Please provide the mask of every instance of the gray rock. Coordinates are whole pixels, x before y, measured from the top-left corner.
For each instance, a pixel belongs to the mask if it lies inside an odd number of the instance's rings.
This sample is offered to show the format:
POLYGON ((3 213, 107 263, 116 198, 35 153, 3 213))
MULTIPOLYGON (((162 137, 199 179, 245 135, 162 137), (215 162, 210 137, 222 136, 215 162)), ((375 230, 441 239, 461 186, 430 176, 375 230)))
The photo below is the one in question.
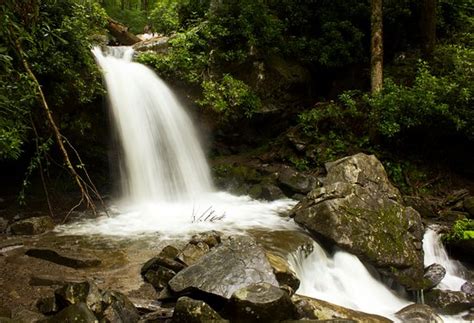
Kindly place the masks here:
POLYGON ((474 218, 474 196, 469 196, 465 198, 463 202, 463 207, 465 211, 469 214, 469 218, 474 218))
POLYGON ((167 287, 168 283, 176 274, 177 273, 172 270, 161 266, 159 266, 155 268, 147 271, 143 276, 145 281, 150 283, 157 291, 159 291, 166 287, 167 287))
POLYGON ((204 255, 210 250, 209 246, 205 243, 201 242, 196 243, 198 244, 188 243, 178 257, 179 260, 187 266, 189 266, 195 263, 204 255))
POLYGON ((94 283, 85 281, 87 282, 75 283, 70 283, 65 285, 60 288, 56 289, 54 293, 58 306, 62 309, 70 305, 76 304, 83 303, 91 310, 95 313, 98 314, 103 311, 102 296, 101 292, 97 286, 94 283))
POLYGON ((151 39, 138 42, 133 45, 134 50, 138 52, 142 52, 151 51, 158 53, 167 53, 168 49, 168 43, 169 37, 163 36, 158 36, 160 37, 155 37, 151 39))
POLYGON ((281 171, 278 178, 278 182, 282 185, 283 188, 291 191, 295 193, 306 194, 313 190, 317 185, 317 181, 313 176, 305 175, 287 168, 281 171))
POLYGON ((428 322, 433 323, 444 323, 440 316, 436 314, 436 313, 430 306, 422 304, 412 304, 405 307, 396 313, 395 312, 395 316, 403 322, 418 323, 424 323, 428 322))
POLYGON ((169 245, 165 247, 160 251, 159 256, 170 259, 176 259, 180 252, 180 250, 174 246, 170 245, 169 245))
POLYGON ((169 281, 169 286, 174 293, 182 293, 196 291, 207 293, 229 299, 234 292, 253 283, 266 282, 278 287, 278 283, 262 248, 258 246, 254 240, 247 236, 232 236, 221 244, 202 257, 193 265, 186 268, 178 273, 174 278, 169 281))
POLYGON ((474 306, 474 295, 469 295, 463 292, 459 291, 449 291, 445 290, 433 289, 425 294, 425 303, 437 309, 440 313, 445 314, 451 315, 460 313, 469 309, 474 306))
POLYGON ((66 323, 91 323, 98 322, 97 318, 92 311, 88 308, 86 304, 81 302, 82 303, 73 304, 67 307, 60 312, 53 316, 50 317, 40 322, 45 323, 55 323, 59 322, 66 323))
POLYGON ((292 319, 296 318, 296 309, 288 294, 279 288, 267 283, 255 283, 237 290, 232 296, 229 306, 229 312, 232 318, 244 322, 276 322, 288 319, 292 319))
POLYGON ((101 322, 122 323, 131 323, 138 322, 140 317, 138 311, 133 304, 124 294, 114 291, 107 291, 102 294, 103 305, 105 308, 102 314, 102 318, 101 322))
POLYGON ((411 196, 404 196, 404 201, 406 205, 411 207, 415 209, 424 218, 437 218, 438 216, 437 209, 440 207, 436 203, 424 198, 411 196))
POLYGON ((446 274, 446 269, 442 266, 439 264, 434 263, 425 268, 424 278, 426 283, 424 289, 427 290, 431 289, 437 286, 442 280, 445 276, 446 274))
POLYGON ((47 216, 42 216, 40 217, 34 217, 22 220, 15 222, 10 225, 10 230, 12 234, 19 235, 34 235, 43 233, 52 230, 54 227, 54 223, 51 217, 47 216))
POLYGON ((32 276, 31 276, 29 284, 32 286, 51 286, 58 285, 56 286, 64 285, 68 283, 77 283, 82 282, 76 278, 66 277, 51 275, 34 275, 32 276))
POLYGON ((180 297, 177 302, 174 311, 172 319, 172 323, 196 323, 207 322, 217 320, 222 320, 222 317, 214 310, 210 306, 204 302, 199 300, 195 300, 188 297, 180 297))
POLYGON ((12 322, 19 323, 29 323, 40 322, 44 319, 44 315, 40 313, 24 308, 21 307, 16 309, 12 311, 12 317, 11 315, 12 322))
POLYGON ((0 217, 0 234, 5 233, 7 229, 8 225, 8 220, 7 220, 2 217, 0 217))
POLYGON ((336 318, 339 320, 353 320, 357 322, 386 323, 390 323, 393 321, 381 316, 357 311, 333 304, 328 302, 299 295, 293 295, 291 298, 297 309, 298 317, 304 321, 313 319, 322 320, 331 320, 336 318))
POLYGON ((261 198, 268 201, 275 201, 273 200, 281 199, 286 197, 282 190, 277 186, 272 184, 262 184, 261 198))
POLYGON ((324 187, 315 189, 291 211, 295 221, 323 241, 328 242, 357 255, 363 260, 373 265, 381 274, 393 278, 402 285, 412 289, 419 289, 423 287, 423 261, 422 248, 423 228, 420 216, 413 208, 402 206, 400 192, 390 183, 382 165, 375 157, 362 154, 357 154, 326 165, 328 173, 324 187))
POLYGON ((139 323, 150 323, 165 322, 169 322, 171 319, 173 315, 174 309, 172 308, 161 308, 161 309, 151 312, 141 316, 139 323))
POLYGON ((461 286, 461 291, 469 295, 474 295, 474 284, 472 282, 468 281, 461 286))
POLYGON ((29 249, 25 254, 29 256, 45 260, 61 265, 69 267, 76 269, 83 268, 95 267, 101 264, 101 260, 97 258, 87 257, 81 255, 73 254, 67 254, 63 252, 59 253, 58 251, 50 249, 29 249))
POLYGON ((283 257, 274 253, 270 252, 266 252, 267 259, 272 267, 277 280, 282 288, 283 288, 291 295, 298 289, 300 285, 300 281, 294 272, 291 268, 287 260, 283 257))
POLYGON ((143 277, 148 271, 152 270, 156 270, 161 267, 167 268, 175 272, 177 272, 185 268, 186 266, 184 264, 173 259, 168 258, 160 256, 151 259, 146 262, 143 266, 141 270, 141 273, 143 277))

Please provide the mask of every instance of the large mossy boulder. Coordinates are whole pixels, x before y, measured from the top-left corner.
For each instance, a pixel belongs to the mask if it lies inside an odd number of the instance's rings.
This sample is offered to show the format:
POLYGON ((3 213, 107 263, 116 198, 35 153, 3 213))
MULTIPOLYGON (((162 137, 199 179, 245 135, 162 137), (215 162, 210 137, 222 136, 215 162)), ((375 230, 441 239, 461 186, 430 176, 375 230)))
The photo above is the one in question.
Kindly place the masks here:
POLYGON ((422 289, 424 271, 422 245, 423 229, 420 216, 413 208, 404 206, 399 192, 389 181, 386 173, 382 165, 375 156, 361 153, 326 164, 327 174, 323 187, 314 189, 293 209, 292 213, 296 222, 308 230, 323 242, 337 246, 358 256, 375 267, 381 274, 393 278, 402 285, 410 289, 422 289))
POLYGON ((221 316, 207 304, 204 301, 196 300, 184 296, 179 298, 176 304, 173 315, 172 320, 173 323, 193 323, 210 322, 219 321, 223 320, 221 316))
POLYGON ((425 302, 432 307, 437 309, 440 313, 452 315, 457 314, 470 309, 472 307, 474 307, 474 295, 470 295, 466 293, 459 291, 454 291, 434 289, 425 294, 425 302))
POLYGON ((17 235, 35 235, 39 234, 44 233, 53 229, 55 225, 51 217, 47 216, 41 216, 39 217, 33 217, 26 219, 20 220, 11 224, 9 228, 11 233, 17 235))
POLYGON ((394 315, 403 322, 418 323, 424 323, 428 322, 433 323, 443 323, 443 321, 439 315, 429 306, 424 304, 410 304, 399 311, 394 315))
POLYGON ((51 316, 44 320, 40 321, 42 323, 55 323, 59 322, 70 323, 91 323, 98 322, 97 318, 88 306, 84 303, 80 302, 80 303, 70 305, 64 309, 60 312, 52 316, 51 316))
POLYGON ((247 236, 232 236, 213 249, 208 253, 202 257, 195 263, 176 274, 168 283, 172 292, 181 295, 187 293, 203 293, 226 299, 230 299, 234 292, 253 283, 266 282, 273 285, 278 286, 278 283, 262 248, 258 246, 254 240, 247 236))

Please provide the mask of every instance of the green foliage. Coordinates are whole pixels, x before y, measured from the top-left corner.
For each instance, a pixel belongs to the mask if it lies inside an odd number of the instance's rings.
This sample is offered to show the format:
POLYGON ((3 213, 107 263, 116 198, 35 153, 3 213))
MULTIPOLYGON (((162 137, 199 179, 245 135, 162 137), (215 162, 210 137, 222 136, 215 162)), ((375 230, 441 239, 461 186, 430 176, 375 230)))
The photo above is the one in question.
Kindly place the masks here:
POLYGON ((202 83, 203 91, 203 99, 198 102, 201 106, 208 107, 214 111, 219 113, 224 119, 238 119, 244 117, 250 118, 260 107, 261 103, 259 99, 248 85, 241 81, 234 78, 230 74, 225 74, 220 82, 211 81, 205 81, 202 83))
POLYGON ((164 0, 156 3, 156 4, 152 11, 149 18, 155 32, 166 34, 170 34, 171 32, 176 31, 180 28, 180 23, 178 9, 179 2, 175 0, 164 0))
POLYGON ((0 54, 0 159, 17 159, 21 156, 24 143, 30 140, 33 135, 30 130, 31 122, 37 122, 40 131, 44 123, 40 110, 36 105, 37 95, 35 87, 25 72, 16 48, 15 41, 20 43, 26 59, 40 82, 50 107, 58 113, 56 117, 60 117, 65 106, 75 107, 89 103, 103 92, 100 75, 90 52, 93 35, 100 32, 105 24, 105 11, 94 1, 64 1, 58 2, 53 0, 41 1, 31 0, 19 2, 8 0, 1 8, 0 54))
POLYGON ((372 123, 376 126, 378 131, 384 136, 392 138, 411 128, 422 127, 428 131, 443 131, 449 133, 459 133, 474 139, 474 112, 472 108, 473 104, 474 76, 474 70, 472 66, 474 51, 467 49, 468 53, 463 52, 469 58, 461 58, 457 57, 453 73, 437 76, 433 74, 427 63, 421 62, 416 77, 412 86, 399 85, 389 78, 385 82, 383 91, 377 95, 367 98, 367 102, 372 107, 371 116, 372 123))
POLYGON ((464 219, 460 220, 457 220, 454 224, 449 233, 443 236, 444 241, 456 241, 469 240, 474 239, 474 220, 470 219, 464 219))

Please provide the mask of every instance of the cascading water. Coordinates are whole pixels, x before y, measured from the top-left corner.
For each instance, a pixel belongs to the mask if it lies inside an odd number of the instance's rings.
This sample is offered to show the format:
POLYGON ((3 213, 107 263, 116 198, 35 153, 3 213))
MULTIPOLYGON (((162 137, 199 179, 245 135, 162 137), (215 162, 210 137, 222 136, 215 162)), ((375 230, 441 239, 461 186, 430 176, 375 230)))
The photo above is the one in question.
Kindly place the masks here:
POLYGON ((95 48, 93 52, 103 72, 109 95, 111 111, 123 149, 125 174, 123 178, 125 188, 131 201, 135 202, 150 201, 171 201, 188 200, 201 194, 211 192, 212 186, 209 169, 194 126, 191 120, 172 92, 161 79, 156 76, 149 68, 131 61, 133 49, 110 49, 110 55, 104 56, 100 48, 95 48))
POLYGON ((459 291, 461 287, 466 281, 463 277, 465 270, 463 266, 460 262, 450 259, 443 245, 439 234, 433 228, 428 228, 425 233, 423 241, 424 261, 425 267, 435 263, 442 265, 446 270, 446 275, 438 286, 437 288, 448 290, 459 291))
MULTIPOLYGON (((242 231, 255 228, 294 230, 300 230, 292 220, 279 216, 279 212, 287 210, 297 203, 292 200, 285 199, 271 202, 257 201, 247 197, 237 197, 224 192, 213 192, 208 166, 197 138, 197 134, 191 121, 170 90, 152 71, 142 65, 131 62, 133 51, 128 47, 108 49, 108 55, 104 55, 97 47, 93 52, 104 73, 113 115, 123 148, 125 169, 124 180, 127 193, 117 208, 110 206, 114 216, 84 221, 66 226, 57 227, 57 231, 69 234, 95 234, 131 237, 144 234, 159 234, 163 237, 183 237, 190 234, 209 230, 230 231, 242 231)), ((289 260, 301 282, 297 293, 331 302, 357 310, 391 317, 410 302, 391 291, 370 273, 357 257, 339 250, 331 257, 315 242, 314 250, 310 255, 300 252, 291 255, 289 260)), ((450 260, 434 231, 428 230, 424 238, 425 264, 438 263, 445 266, 448 273, 441 287, 458 289, 463 280, 459 276, 459 267, 450 260)))

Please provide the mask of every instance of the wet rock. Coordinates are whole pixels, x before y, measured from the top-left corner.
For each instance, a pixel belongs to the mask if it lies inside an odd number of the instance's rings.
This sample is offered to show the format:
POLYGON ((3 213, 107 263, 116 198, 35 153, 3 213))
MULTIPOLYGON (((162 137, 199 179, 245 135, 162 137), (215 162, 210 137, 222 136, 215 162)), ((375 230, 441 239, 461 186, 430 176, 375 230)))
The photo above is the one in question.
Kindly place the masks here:
POLYGON ((191 292, 195 291, 210 294, 229 299, 234 292, 241 288, 257 282, 267 282, 278 287, 278 283, 262 248, 258 246, 254 240, 247 236, 233 236, 228 239, 223 241, 218 247, 214 248, 208 253, 202 257, 194 264, 180 271, 174 278, 169 281, 169 286, 173 292, 178 293, 191 292))
POLYGON ((177 302, 174 311, 172 319, 172 323, 196 323, 207 322, 217 320, 222 320, 222 317, 214 310, 210 306, 204 302, 199 300, 195 300, 188 297, 180 297, 177 302))
POLYGON ((420 215, 424 218, 436 218, 438 217, 437 210, 439 207, 436 203, 420 197, 408 196, 404 196, 404 201, 406 205, 411 207, 421 214, 420 215))
POLYGON ((469 214, 469 218, 474 218, 474 196, 469 196, 465 198, 463 202, 463 207, 465 211, 469 214))
POLYGON ((171 270, 175 272, 177 272, 185 268, 184 264, 173 259, 160 256, 151 259, 144 264, 141 270, 141 273, 143 277, 148 271, 152 270, 156 270, 161 267, 163 267, 171 270))
POLYGON ((7 229, 8 225, 8 220, 7 220, 2 217, 0 217, 0 234, 5 233, 7 229))
POLYGON ((85 303, 80 302, 76 304, 72 304, 53 316, 50 317, 40 322, 45 323, 55 323, 59 322, 70 323, 91 323, 98 322, 98 319, 85 303))
POLYGON ((56 289, 54 293, 56 298, 56 301, 60 308, 64 308, 70 305, 76 304, 83 303, 91 310, 96 313, 101 313, 103 309, 102 299, 102 295, 98 287, 94 283, 90 282, 83 282, 79 283, 71 283, 67 284, 60 288, 56 289))
POLYGON ((326 320, 340 319, 345 320, 353 320, 359 322, 386 323, 393 322, 390 320, 381 316, 357 311, 346 308, 320 300, 298 295, 293 295, 291 298, 297 309, 298 317, 305 320, 309 319, 326 320))
POLYGON ((203 242, 199 242, 196 244, 188 243, 178 257, 178 259, 182 261, 186 266, 189 266, 195 263, 210 250, 209 246, 205 243, 203 242))
POLYGON ((56 302, 56 298, 54 297, 47 297, 41 299, 37 302, 36 306, 40 312, 46 315, 50 315, 56 313, 60 310, 56 302))
POLYGON ((174 309, 172 308, 159 308, 161 309, 146 314, 141 316, 140 320, 137 322, 142 323, 150 323, 165 322, 169 322, 171 319, 173 315, 174 309))
POLYGON ((180 252, 180 250, 174 246, 170 245, 169 245, 165 247, 160 251, 159 256, 170 259, 176 259, 180 252))
POLYGON ((279 288, 267 283, 255 283, 238 290, 232 295, 229 306, 229 310, 232 318, 238 321, 249 322, 276 322, 288 319, 296 318, 296 309, 290 299, 289 295, 279 288))
POLYGON ((177 298, 171 291, 169 287, 164 287, 159 293, 157 297, 157 300, 160 301, 167 301, 174 300, 177 298))
POLYGON ((52 230, 54 227, 54 223, 51 217, 47 216, 43 216, 39 217, 34 217, 18 221, 11 224, 9 228, 12 234, 19 235, 34 235, 43 233, 52 230))
POLYGON ((469 295, 463 292, 459 291, 449 291, 445 290, 433 289, 425 294, 425 303, 437 309, 440 313, 445 314, 451 315, 460 313, 469 309, 474 306, 474 295, 469 295))
POLYGON ((326 165, 328 173, 324 187, 315 189, 291 211, 295 221, 309 231, 323 242, 336 245, 343 249, 355 254, 363 260, 373 265, 381 274, 393 278, 402 285, 412 289, 422 288, 422 278, 424 271, 422 249, 423 228, 420 216, 413 208, 402 206, 400 192, 389 182, 387 175, 381 163, 373 156, 362 154, 357 154, 326 165))
POLYGON ((439 264, 434 263, 429 266, 425 268, 425 272, 424 277, 426 285, 425 285, 424 289, 427 290, 431 289, 437 286, 442 280, 445 277, 446 273, 446 269, 442 266, 439 264))
POLYGON ((150 283, 157 291, 159 291, 166 287, 168 283, 176 274, 177 273, 172 270, 161 266, 159 266, 154 269, 150 270, 147 271, 144 276, 143 275, 145 281, 150 283))
POLYGON ((83 268, 95 267, 101 264, 101 260, 99 259, 76 254, 67 254, 63 252, 59 253, 60 252, 50 249, 29 249, 25 254, 29 256, 41 259, 55 263, 61 265, 69 267, 76 269, 83 268))
POLYGON ((428 322, 433 323, 443 323, 443 321, 430 306, 422 304, 410 304, 399 311, 394 315, 398 318, 403 322, 418 323, 424 323, 428 322))
POLYGON ((287 261, 283 257, 276 254, 270 252, 266 252, 267 259, 272 267, 277 280, 279 282, 280 286, 289 292, 290 296, 294 294, 294 293, 298 288, 300 284, 300 281, 294 272, 290 267, 287 261))
POLYGON ((474 284, 472 282, 468 281, 461 286, 461 291, 469 295, 474 295, 474 284))
POLYGON ((11 318, 12 313, 10 309, 6 308, 7 307, 0 306, 0 317, 7 318, 11 318))
POLYGON ((474 321, 474 307, 471 307, 469 311, 466 315, 462 316, 462 318, 466 321, 474 321))
POLYGON ((205 232, 196 234, 191 237, 190 243, 195 245, 199 245, 199 243, 203 243, 207 244, 211 249, 221 243, 221 235, 216 231, 208 231, 210 232, 205 232))
POLYGON ((138 322, 140 317, 138 311, 133 304, 124 294, 114 291, 105 291, 102 296, 104 309, 103 312, 101 322, 120 323, 131 323, 138 322))
POLYGON ((286 197, 282 190, 277 186, 273 184, 264 184, 266 185, 262 185, 262 188, 260 197, 265 200, 270 201, 281 199, 286 197))
POLYGON ((317 186, 317 181, 313 176, 305 175, 287 168, 287 169, 282 170, 278 177, 278 181, 283 188, 291 191, 294 193, 307 194, 317 186))

